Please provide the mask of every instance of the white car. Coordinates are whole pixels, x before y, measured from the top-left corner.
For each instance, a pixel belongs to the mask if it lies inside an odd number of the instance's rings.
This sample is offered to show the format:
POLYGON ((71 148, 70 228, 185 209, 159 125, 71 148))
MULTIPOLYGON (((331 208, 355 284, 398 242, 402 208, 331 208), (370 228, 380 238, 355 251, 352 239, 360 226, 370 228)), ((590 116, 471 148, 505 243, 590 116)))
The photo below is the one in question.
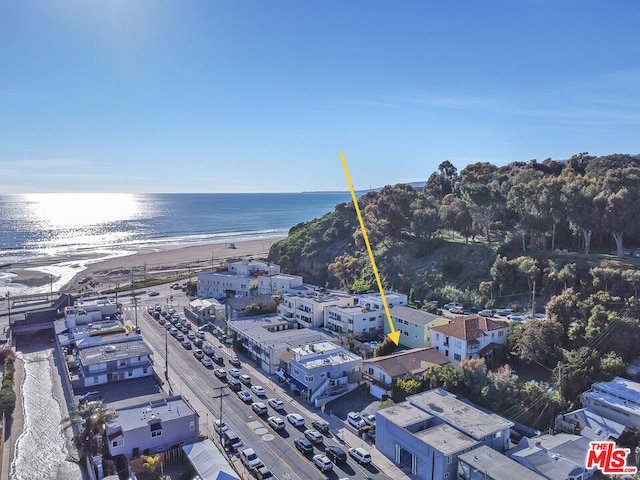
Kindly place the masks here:
POLYGON ((218 378, 223 379, 221 378, 226 378, 226 370, 222 368, 219 368, 214 370, 214 373, 218 378))
POLYGON ((268 400, 268 404, 275 410, 283 410, 285 407, 283 402, 279 399, 275 398, 272 398, 268 400))
POLYGON ((304 432, 305 437, 314 445, 318 444, 323 443, 323 438, 321 434, 316 430, 312 429, 309 429, 304 432))
POLYGON ((359 448, 350 448, 348 451, 349 455, 355 459, 360 463, 367 463, 365 464, 371 463, 371 456, 369 452, 362 448, 358 447, 359 448))
POLYGON ((252 404, 252 408, 255 413, 259 415, 267 414, 267 407, 264 403, 260 402, 255 402, 253 403, 252 404))
POLYGON ((276 416, 272 416, 267 419, 267 421, 271 427, 275 430, 281 430, 285 428, 285 424, 282 418, 276 416))
POLYGON ((253 449, 249 448, 240 451, 240 457, 244 465, 250 470, 258 467, 264 464, 262 462, 253 449))
POLYGON ((363 427, 366 425, 364 421, 361 416, 357 413, 353 412, 349 412, 347 416, 347 420, 349 424, 358 429, 363 427))
POLYGON ((365 414, 367 415, 362 415, 362 418, 366 424, 371 426, 375 426, 376 422, 376 418, 375 415, 371 414, 365 414))
POLYGON ((515 313, 507 316, 507 319, 511 321, 517 322, 521 322, 525 319, 524 315, 523 315, 519 313, 515 313))
POLYGON ((334 469, 333 468, 333 464, 327 456, 323 454, 318 454, 313 457, 313 461, 316 466, 323 472, 334 469))
POLYGON ((263 387, 258 385, 252 385, 251 388, 252 392, 258 396, 265 396, 265 391, 263 387))
POLYGON ((291 413, 286 416, 286 417, 289 422, 293 425, 297 427, 302 426, 304 426, 305 422, 304 418, 302 415, 295 413, 291 413))
POLYGON ((200 360, 203 365, 208 368, 213 367, 213 362, 209 357, 205 356, 200 360))
POLYGON ((228 373, 229 375, 235 378, 237 378, 240 376, 240 372, 238 369, 234 368, 230 369, 229 368, 228 373))

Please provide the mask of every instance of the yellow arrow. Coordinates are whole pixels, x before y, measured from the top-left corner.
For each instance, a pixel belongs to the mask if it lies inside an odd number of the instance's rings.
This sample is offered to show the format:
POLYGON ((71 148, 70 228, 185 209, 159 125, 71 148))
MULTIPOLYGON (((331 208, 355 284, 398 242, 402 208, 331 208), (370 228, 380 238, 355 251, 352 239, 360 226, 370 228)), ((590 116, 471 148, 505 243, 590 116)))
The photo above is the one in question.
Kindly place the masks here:
POLYGON ((395 330, 389 309, 373 254, 368 238, 366 230, 350 176, 343 153, 340 151, 340 156, 355 207, 358 219, 362 230, 363 236, 371 262, 374 273, 381 296, 391 332, 387 336, 397 345, 399 344, 400 332, 399 330, 395 330))

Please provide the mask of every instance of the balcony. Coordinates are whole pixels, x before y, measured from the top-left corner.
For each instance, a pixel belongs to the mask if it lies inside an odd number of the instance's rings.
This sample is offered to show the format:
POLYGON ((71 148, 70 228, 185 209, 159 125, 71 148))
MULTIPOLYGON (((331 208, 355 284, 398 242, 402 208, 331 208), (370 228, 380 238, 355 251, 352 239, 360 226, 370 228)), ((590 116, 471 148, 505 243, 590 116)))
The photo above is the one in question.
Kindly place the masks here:
POLYGON ((378 386, 387 390, 391 388, 391 384, 387 384, 376 378, 374 376, 363 371, 362 374, 362 379, 378 386))

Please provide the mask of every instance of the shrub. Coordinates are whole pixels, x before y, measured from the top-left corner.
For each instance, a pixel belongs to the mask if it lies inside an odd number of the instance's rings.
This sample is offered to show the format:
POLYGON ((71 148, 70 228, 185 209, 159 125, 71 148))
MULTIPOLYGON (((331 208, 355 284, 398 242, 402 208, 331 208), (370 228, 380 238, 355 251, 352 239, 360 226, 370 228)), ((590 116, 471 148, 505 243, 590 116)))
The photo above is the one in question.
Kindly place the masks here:
POLYGON ((457 260, 448 260, 444 262, 442 269, 443 276, 447 279, 457 278, 464 270, 464 265, 461 261, 457 260))

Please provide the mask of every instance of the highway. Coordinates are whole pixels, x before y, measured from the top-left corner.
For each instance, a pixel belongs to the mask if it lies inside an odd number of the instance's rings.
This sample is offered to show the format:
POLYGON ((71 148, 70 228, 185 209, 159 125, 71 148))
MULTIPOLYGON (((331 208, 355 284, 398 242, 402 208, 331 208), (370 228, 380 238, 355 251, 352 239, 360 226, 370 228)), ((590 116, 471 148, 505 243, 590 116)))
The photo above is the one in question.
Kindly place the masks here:
MULTIPOLYGON (((222 402, 222 417, 224 422, 239 435, 244 444, 243 448, 250 447, 254 449, 264 464, 281 480, 330 478, 365 478, 380 479, 388 478, 373 465, 360 465, 351 457, 346 464, 334 465, 334 469, 324 474, 313 464, 312 455, 305 456, 294 447, 293 440, 304 436, 304 428, 311 428, 311 422, 318 417, 309 411, 296 400, 290 397, 260 371, 243 361, 241 371, 251 376, 252 384, 263 386, 267 395, 259 398, 245 386, 244 390, 252 394, 252 401, 261 401, 267 405, 266 399, 276 397, 285 402, 285 410, 275 411, 268 405, 268 415, 259 416, 254 413, 250 403, 245 403, 219 379, 213 373, 213 369, 206 368, 194 356, 191 350, 184 349, 178 340, 168 334, 166 329, 147 313, 147 306, 158 303, 165 306, 169 295, 186 303, 186 298, 183 293, 169 290, 168 286, 153 287, 161 295, 153 297, 139 296, 137 319, 144 339, 154 351, 155 369, 159 376, 164 378, 166 341, 169 363, 169 381, 175 394, 182 394, 188 399, 195 395, 208 411, 203 418, 200 411, 200 432, 215 438, 218 434, 213 430, 213 421, 218 418, 222 402), (267 416, 277 415, 285 420, 286 428, 276 433, 267 423, 267 416), (299 413, 306 419, 305 427, 295 427, 286 420, 287 413, 299 413)), ((225 347, 211 333, 206 333, 205 343, 211 343, 224 357, 226 370, 232 367, 228 364, 230 349, 225 347)), ((323 453, 325 445, 338 445, 346 451, 333 434, 324 435, 324 444, 316 445, 313 454, 323 453)), ((127 324, 135 324, 135 306, 131 303, 124 303, 123 310, 127 324)), ((182 309, 177 307, 173 306, 180 314, 182 309)))

